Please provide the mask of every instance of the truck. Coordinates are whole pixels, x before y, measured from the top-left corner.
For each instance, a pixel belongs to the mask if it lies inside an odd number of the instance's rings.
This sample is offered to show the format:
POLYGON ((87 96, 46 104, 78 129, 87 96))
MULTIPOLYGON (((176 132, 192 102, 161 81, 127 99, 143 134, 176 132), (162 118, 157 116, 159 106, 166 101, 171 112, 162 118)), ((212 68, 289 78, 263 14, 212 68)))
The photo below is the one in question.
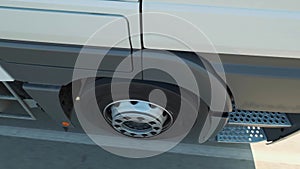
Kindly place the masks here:
POLYGON ((229 143, 250 143, 262 141, 273 143, 284 139, 298 132, 300 125, 300 2, 295 0, 264 0, 256 1, 189 0, 36 0, 1 0, 0 5, 0 84, 1 118, 11 118, 23 120, 38 120, 30 109, 38 106, 58 125, 66 130, 81 127, 88 133, 101 131, 120 137, 131 138, 135 140, 151 140, 182 139, 192 130, 197 133, 194 138, 199 144, 209 141, 229 143))

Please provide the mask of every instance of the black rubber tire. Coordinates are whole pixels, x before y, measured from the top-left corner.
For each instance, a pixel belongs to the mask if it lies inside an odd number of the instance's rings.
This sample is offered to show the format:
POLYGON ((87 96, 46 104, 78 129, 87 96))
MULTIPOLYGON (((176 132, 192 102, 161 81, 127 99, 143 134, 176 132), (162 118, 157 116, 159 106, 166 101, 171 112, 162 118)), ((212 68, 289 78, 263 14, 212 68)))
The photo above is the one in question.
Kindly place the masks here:
MULTIPOLYGON (((163 106, 160 102, 155 100, 151 100, 151 102, 163 107, 168 111, 172 113, 173 117, 173 121, 175 122, 181 107, 181 99, 182 99, 180 91, 181 91, 179 87, 173 85, 162 83, 153 82, 136 80, 130 82, 129 93, 129 98, 138 100, 149 101, 149 95, 152 90, 157 89, 162 90, 165 95, 167 99, 167 103, 163 106)), ((86 94, 88 96, 91 92, 95 92, 96 97, 99 109, 102 113, 106 106, 114 101, 128 99, 128 94, 124 93, 124 91, 120 90, 116 96, 112 99, 111 89, 114 85, 114 89, 122 89, 123 87, 128 85, 128 81, 123 82, 121 81, 117 83, 112 83, 110 79, 102 78, 95 81, 90 81, 85 84, 82 91, 82 98, 84 98, 86 94)), ((184 98, 188 103, 191 107, 195 105, 192 103, 196 100, 192 98, 184 98)), ((204 114, 206 117, 206 111, 204 114)))
MULTIPOLYGON (((122 91, 118 92, 117 96, 114 96, 114 100, 134 99, 146 101, 149 101, 149 96, 150 92, 156 89, 162 90, 167 99, 165 109, 172 113, 174 121, 175 121, 179 111, 181 102, 180 91, 178 87, 171 85, 159 83, 140 81, 131 81, 129 89, 129 99, 127 94, 122 91)), ((95 86, 93 83, 87 85, 86 83, 85 92, 90 92, 95 91, 95 93, 99 109, 100 109, 101 113, 107 105, 113 102, 111 91, 112 85, 117 88, 122 89, 128 82, 121 83, 116 83, 111 84, 111 79, 100 79, 95 82, 95 86)), ((156 104, 164 107, 158 100, 151 100, 156 104)))

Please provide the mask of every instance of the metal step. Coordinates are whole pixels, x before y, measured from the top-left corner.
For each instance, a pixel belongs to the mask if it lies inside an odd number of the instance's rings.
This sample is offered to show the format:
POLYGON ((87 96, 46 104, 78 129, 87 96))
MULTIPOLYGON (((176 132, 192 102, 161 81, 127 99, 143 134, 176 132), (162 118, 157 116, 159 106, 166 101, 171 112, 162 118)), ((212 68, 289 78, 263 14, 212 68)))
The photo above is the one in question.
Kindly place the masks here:
POLYGON ((258 127, 250 126, 238 126, 226 125, 221 132, 220 131, 216 137, 216 141, 218 142, 227 143, 251 143, 258 142, 266 140, 266 137, 264 132, 262 128, 258 127))
POLYGON ((0 99, 5 100, 17 100, 15 97, 7 95, 1 95, 0 93, 0 99))
POLYGON ((33 102, 29 99, 27 99, 26 102, 21 98, 7 82, 0 82, 0 118, 23 119, 21 120, 34 120, 36 119, 30 110, 30 107, 35 105, 34 104, 30 105, 28 104, 33 102))
POLYGON ((247 126, 254 126, 263 127, 274 128, 291 127, 291 124, 288 118, 285 113, 274 112, 256 111, 239 110, 235 108, 235 105, 233 108, 233 112, 230 112, 229 117, 228 124, 232 125, 247 126))

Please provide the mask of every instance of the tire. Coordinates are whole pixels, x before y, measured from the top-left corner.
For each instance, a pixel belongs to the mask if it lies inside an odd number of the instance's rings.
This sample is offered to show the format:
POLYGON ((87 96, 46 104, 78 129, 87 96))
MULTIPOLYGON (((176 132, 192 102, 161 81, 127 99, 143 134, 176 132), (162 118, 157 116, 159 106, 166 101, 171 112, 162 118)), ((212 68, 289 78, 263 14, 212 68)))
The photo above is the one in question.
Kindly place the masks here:
MULTIPOLYGON (((99 79, 95 81, 88 81, 81 90, 80 101, 74 104, 76 114, 81 125, 84 130, 94 142, 106 150, 117 155, 136 158, 153 156, 168 151, 184 139, 195 124, 198 114, 198 109, 197 98, 188 92, 172 85, 145 81, 134 80, 129 83, 121 80, 116 83, 112 83, 110 79, 99 79), (117 100, 127 100, 125 99, 142 100, 140 101, 152 102, 156 105, 163 107, 167 110, 172 113, 173 119, 173 123, 160 133, 149 137, 138 138, 130 137, 119 131, 110 124, 103 114, 106 107, 117 100), (160 100, 149 100, 149 93, 154 90, 162 91, 165 95, 167 102, 163 105, 160 100), (130 150, 131 154, 129 156, 128 152, 118 148, 118 147, 125 147, 130 150), (116 96, 112 97, 111 90, 112 88, 116 90, 116 96), (125 89, 129 84, 129 98, 125 89), (143 151, 149 149, 152 151, 143 151), (136 149, 138 144, 138 151, 136 149)), ((201 118, 207 116, 208 112, 201 112, 201 118)), ((203 110, 208 110, 207 108, 203 110)))
MULTIPOLYGON (((172 117, 172 120, 167 120, 166 124, 175 122, 179 114, 183 98, 183 102, 191 108, 195 110, 197 109, 197 104, 194 100, 198 100, 189 93, 185 92, 184 96, 181 94, 182 90, 177 86, 161 83, 152 82, 137 80, 131 81, 129 87, 129 95, 124 89, 128 86, 128 82, 120 80, 116 83, 112 83, 110 79, 103 78, 96 80, 94 83, 93 81, 87 82, 83 88, 83 90, 81 98, 86 98, 82 100, 88 100, 89 95, 95 93, 98 108, 103 116, 105 117, 104 112, 105 108, 110 104, 116 101, 121 100, 127 100, 129 99, 134 100, 138 100, 152 103, 161 107, 162 107, 170 113, 172 117), (157 98, 149 100, 149 95, 153 90, 160 91, 165 95, 165 99, 157 98), (118 94, 112 95, 112 89, 116 91, 113 92, 118 94), (162 104, 163 100, 167 100, 162 104)), ((163 128, 162 132, 167 130, 173 125, 170 124, 163 128)), ((190 125, 194 123, 196 119, 192 118, 194 122, 190 121, 188 125, 190 125)), ((110 123, 109 119, 105 120, 110 123)), ((112 127, 112 123, 108 125, 112 127)), ((188 114, 185 115, 188 116, 188 114)))

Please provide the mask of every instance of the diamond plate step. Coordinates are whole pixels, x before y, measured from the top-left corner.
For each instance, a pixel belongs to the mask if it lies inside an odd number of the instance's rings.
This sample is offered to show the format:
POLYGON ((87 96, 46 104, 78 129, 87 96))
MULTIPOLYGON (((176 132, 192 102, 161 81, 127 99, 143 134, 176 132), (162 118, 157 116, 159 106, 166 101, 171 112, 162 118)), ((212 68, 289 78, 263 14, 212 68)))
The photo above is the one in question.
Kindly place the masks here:
POLYGON ((221 132, 220 131, 216 137, 216 141, 218 142, 227 143, 251 143, 258 142, 266 140, 266 137, 264 132, 262 128, 258 127, 248 126, 232 126, 226 125, 221 132))
POLYGON ((266 127, 270 128, 287 127, 291 127, 291 124, 288 118, 285 113, 274 112, 256 111, 251 111, 241 110, 235 109, 235 105, 233 110, 234 111, 229 114, 229 117, 228 124, 233 125, 253 126, 266 127))

